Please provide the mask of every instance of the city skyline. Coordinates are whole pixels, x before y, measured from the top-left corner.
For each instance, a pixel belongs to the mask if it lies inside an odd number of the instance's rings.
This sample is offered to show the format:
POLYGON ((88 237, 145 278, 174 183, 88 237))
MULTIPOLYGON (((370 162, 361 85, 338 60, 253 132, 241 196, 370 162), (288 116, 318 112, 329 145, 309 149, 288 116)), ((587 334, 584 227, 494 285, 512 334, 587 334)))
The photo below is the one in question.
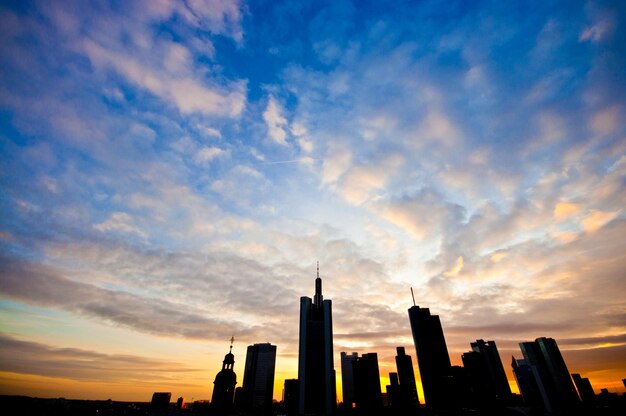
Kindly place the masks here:
POLYGON ((396 347, 404 346, 418 368, 406 309, 417 303, 440 317, 452 366, 462 364, 461 356, 475 340, 495 340, 510 386, 517 392, 509 357, 520 357, 518 343, 543 337, 555 338, 570 371, 589 379, 593 388, 621 392, 626 371, 626 209, 626 3, 606 1, 454 2, 436 0, 386 3, 362 1, 161 1, 103 2, 26 0, 0 3, 0 350, 0 394, 148 401, 153 392, 171 392, 173 397, 209 399, 231 337, 240 387, 247 345, 267 342, 277 346, 273 398, 280 399, 283 380, 298 378, 299 297, 310 292, 318 260, 326 298, 331 300, 337 396, 341 398, 340 352, 376 353, 383 390, 395 368, 396 347))

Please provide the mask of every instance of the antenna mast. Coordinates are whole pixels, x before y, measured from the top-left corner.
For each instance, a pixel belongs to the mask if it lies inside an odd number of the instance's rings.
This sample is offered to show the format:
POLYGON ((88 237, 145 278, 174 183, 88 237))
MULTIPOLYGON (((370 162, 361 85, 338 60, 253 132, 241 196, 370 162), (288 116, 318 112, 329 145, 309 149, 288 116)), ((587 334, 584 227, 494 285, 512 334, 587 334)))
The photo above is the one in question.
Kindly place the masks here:
POLYGON ((416 306, 414 295, 414 293, 412 287, 409 289, 411 289, 411 293, 413 301, 414 306, 416 306))

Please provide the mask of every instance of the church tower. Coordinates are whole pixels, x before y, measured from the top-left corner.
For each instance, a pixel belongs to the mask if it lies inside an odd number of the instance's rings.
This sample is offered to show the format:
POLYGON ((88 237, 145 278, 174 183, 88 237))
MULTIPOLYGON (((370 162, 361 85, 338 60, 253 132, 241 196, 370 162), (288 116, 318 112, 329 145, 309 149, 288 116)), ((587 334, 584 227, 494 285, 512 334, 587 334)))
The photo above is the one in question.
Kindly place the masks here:
POLYGON ((222 369, 216 376, 214 383, 214 388, 211 403, 212 411, 218 414, 227 414, 231 412, 233 407, 235 387, 237 383, 236 376, 233 369, 234 363, 234 356, 232 353, 232 349, 234 338, 231 338, 230 352, 226 354, 224 359, 222 369))

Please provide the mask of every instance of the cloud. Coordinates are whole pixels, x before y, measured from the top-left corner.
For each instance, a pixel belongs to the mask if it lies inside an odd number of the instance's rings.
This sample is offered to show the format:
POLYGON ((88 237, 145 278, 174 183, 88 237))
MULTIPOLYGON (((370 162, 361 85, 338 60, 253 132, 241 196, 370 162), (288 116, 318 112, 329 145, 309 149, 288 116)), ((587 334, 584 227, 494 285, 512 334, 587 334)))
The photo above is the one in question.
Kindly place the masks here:
POLYGON ((606 36, 610 35, 613 30, 613 22, 608 18, 596 22, 592 25, 585 28, 580 34, 578 38, 579 42, 591 41, 595 43, 599 42, 605 38, 606 36))
POLYGON ((459 256, 456 263, 449 271, 445 272, 444 273, 445 276, 452 277, 456 276, 462 271, 464 263, 463 257, 459 256))
POLYGON ((199 164, 206 164, 211 161, 225 153, 221 148, 204 146, 195 154, 194 160, 199 164))
POLYGON ((174 337, 186 337, 194 339, 222 339, 232 333, 245 334, 250 332, 251 327, 232 321, 226 321, 207 317, 205 313, 160 299, 139 296, 126 292, 104 289, 90 284, 82 283, 62 277, 59 271, 51 267, 14 259, 3 258, 1 289, 4 295, 40 306, 59 308, 89 317, 98 318, 125 327, 161 336, 174 337))
POLYGON ((580 205, 575 203, 567 202, 560 202, 555 205, 554 211, 554 217, 558 220, 563 220, 568 218, 576 214, 580 211, 580 205))
POLYGON ((200 370, 177 363, 161 359, 153 359, 141 356, 114 354, 109 354, 82 349, 64 347, 60 348, 36 342, 21 340, 5 334, 0 335, 0 371, 49 377, 59 377, 84 382, 102 381, 113 382, 137 382, 184 383, 184 377, 200 370))
POLYGON ((323 185, 336 183, 340 178, 349 168, 352 162, 352 152, 348 147, 339 143, 330 143, 326 156, 323 163, 322 169, 321 182, 323 185))
POLYGON ((94 229, 103 232, 111 231, 115 230, 130 233, 136 234, 141 237, 147 237, 146 233, 141 230, 136 226, 134 224, 133 218, 129 214, 122 212, 114 212, 107 220, 101 223, 94 225, 94 229))
POLYGON ((611 134, 617 131, 620 126, 620 122, 621 118, 620 116, 621 108, 617 106, 614 106, 609 108, 599 111, 592 116, 590 122, 590 127, 593 132, 600 134, 611 134))
POLYGON ((442 196, 431 190, 426 189, 414 195, 379 204, 377 209, 381 216, 388 221, 406 231, 418 240, 422 240, 431 235, 437 235, 447 227, 453 227, 463 220, 465 213, 462 207, 458 205, 446 202, 442 196))
POLYGON ((593 211, 582 220, 582 225, 584 230, 589 233, 593 233, 615 218, 616 218, 619 212, 609 212, 597 211, 593 211))
MULTIPOLYGON (((85 53, 96 68, 115 71, 123 76, 133 84, 149 91, 153 94, 173 103, 184 113, 192 113, 197 112, 227 117, 239 117, 245 106, 245 82, 234 82, 222 87, 218 85, 206 86, 204 82, 194 78, 190 63, 184 61, 190 58, 188 52, 178 54, 178 62, 174 63, 167 59, 164 64, 158 62, 152 57, 148 60, 152 65, 147 64, 130 51, 109 49, 88 38, 79 45, 79 49, 85 53)), ((174 48, 178 50, 184 50, 184 46, 164 41, 157 41, 154 47, 157 52, 174 48)))
POLYGON ((273 96, 270 96, 266 109, 263 113, 263 118, 267 127, 269 137, 276 143, 283 146, 287 146, 288 144, 286 140, 287 134, 285 128, 287 125, 287 120, 283 117, 281 108, 273 96))

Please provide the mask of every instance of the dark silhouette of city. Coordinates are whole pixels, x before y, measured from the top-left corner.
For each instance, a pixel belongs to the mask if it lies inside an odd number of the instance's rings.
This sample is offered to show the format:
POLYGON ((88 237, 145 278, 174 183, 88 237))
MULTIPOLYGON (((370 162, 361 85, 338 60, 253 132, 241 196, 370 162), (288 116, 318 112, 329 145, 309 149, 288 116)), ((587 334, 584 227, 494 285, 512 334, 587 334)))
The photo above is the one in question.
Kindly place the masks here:
POLYGON ((336 378, 333 359, 332 302, 323 298, 318 264, 314 298, 300 297, 298 369, 298 378, 284 380, 283 398, 280 402, 273 401, 274 378, 277 346, 267 343, 248 345, 243 375, 243 386, 238 388, 232 337, 229 351, 224 358, 221 369, 215 376, 212 398, 185 403, 183 396, 171 403, 171 392, 155 392, 150 403, 27 398, 20 396, 0 396, 0 406, 16 414, 37 415, 207 415, 369 416, 378 415, 398 416, 511 415, 541 416, 626 415, 626 394, 610 393, 606 388, 596 395, 588 378, 576 373, 571 375, 555 339, 545 337, 519 343, 522 358, 512 357, 511 365, 520 394, 512 394, 495 341, 479 339, 470 343, 470 350, 461 356, 463 366, 452 366, 448 352, 442 324, 438 315, 431 314, 430 309, 413 304, 408 310, 409 324, 412 334, 424 397, 419 398, 412 359, 403 346, 397 346, 395 359, 397 371, 389 373, 389 385, 382 392, 377 352, 341 354, 343 402, 336 405, 336 378))

